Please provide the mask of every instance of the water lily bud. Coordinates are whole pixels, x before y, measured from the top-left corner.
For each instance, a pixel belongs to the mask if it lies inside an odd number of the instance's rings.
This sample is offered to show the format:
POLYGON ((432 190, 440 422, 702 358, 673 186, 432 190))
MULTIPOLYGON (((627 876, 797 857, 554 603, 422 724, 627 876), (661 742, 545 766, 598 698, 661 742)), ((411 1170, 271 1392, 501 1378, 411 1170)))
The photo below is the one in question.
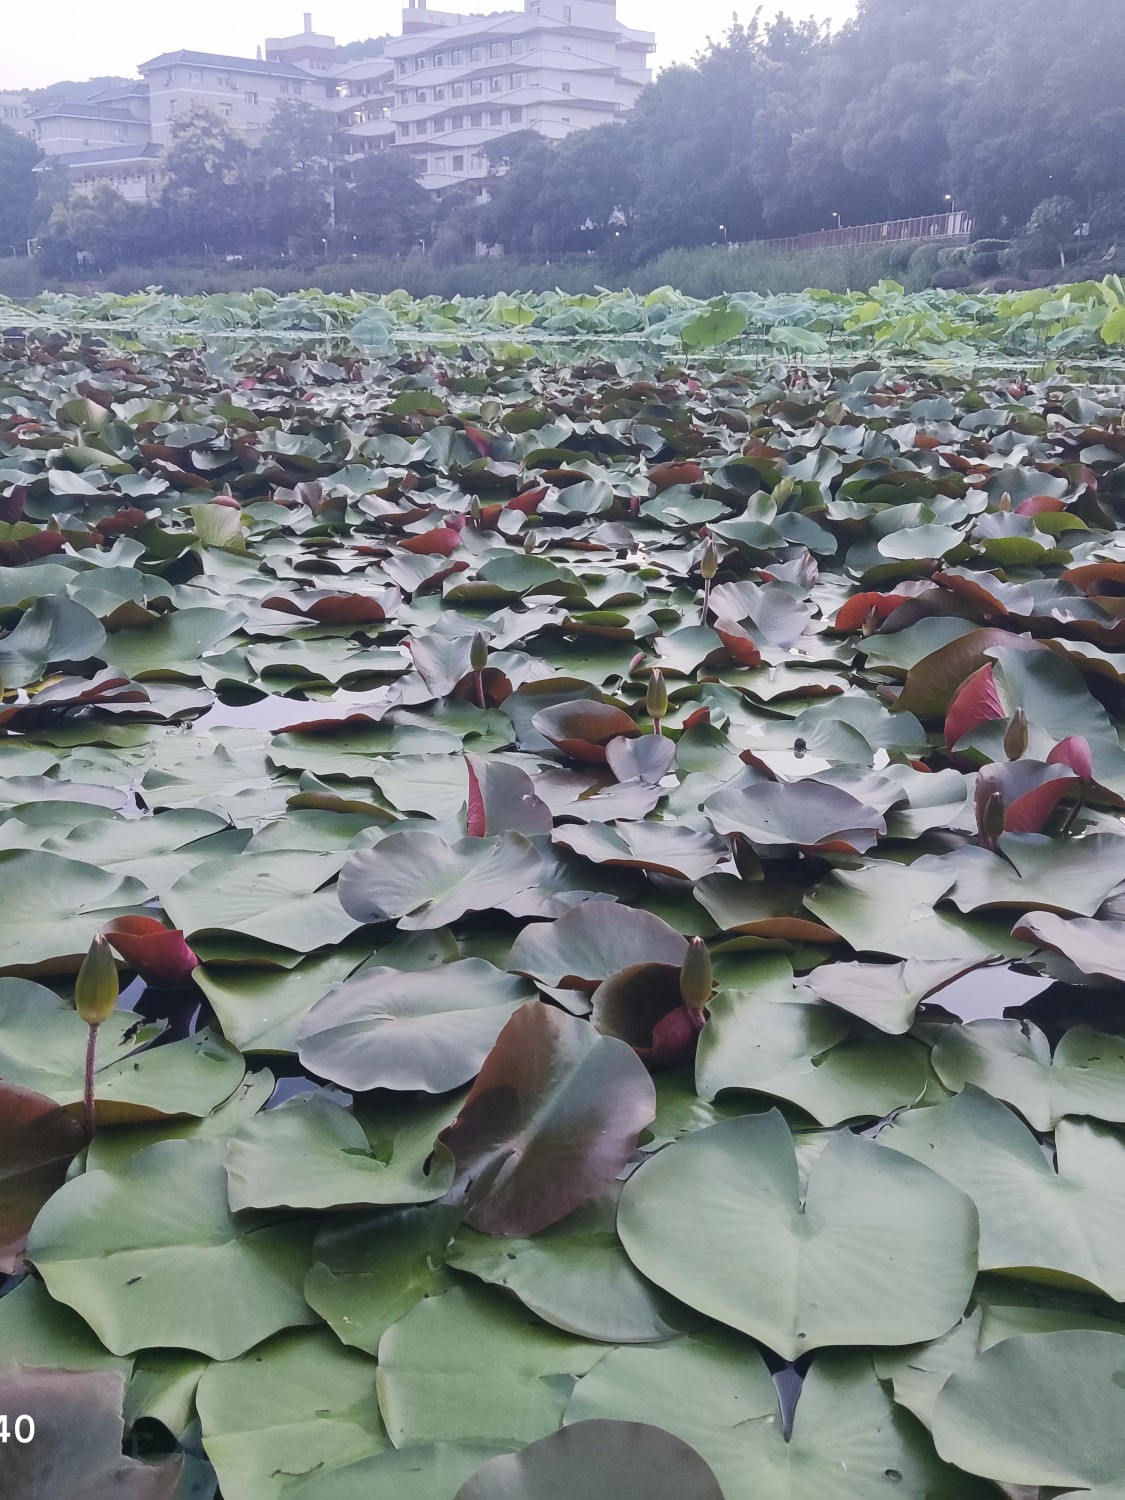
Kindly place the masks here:
POLYGON ((667 714, 669 706, 669 700, 666 685, 661 672, 654 668, 651 673, 645 701, 646 713, 654 720, 662 720, 667 714))
POLYGON ((780 481, 771 493, 770 499, 780 507, 786 503, 793 494, 796 488, 796 481, 791 477, 786 477, 780 481))
POLYGON ((881 622, 877 608, 872 607, 868 612, 863 621, 861 627, 861 635, 865 638, 875 634, 878 630, 881 622))
POLYGON ((479 497, 473 496, 470 503, 470 516, 474 524, 479 526, 482 518, 482 507, 479 497))
POLYGON ((978 812, 978 829, 982 842, 989 848, 994 848, 1005 827, 1005 801, 1001 791, 993 791, 984 801, 978 812))
POLYGON ((483 633, 477 632, 473 638, 470 650, 470 662, 471 670, 477 673, 482 672, 487 666, 489 654, 488 642, 483 633))
POLYGON ((1088 783, 1093 780, 1092 755, 1088 741, 1083 736, 1071 736, 1058 743, 1047 756, 1047 764, 1067 765, 1082 780, 1088 783))
POLYGON ((700 563, 700 574, 704 580, 712 580, 716 575, 718 570, 719 558, 717 549, 713 541, 709 539, 703 551, 700 563))
POLYGON ((682 963, 680 977, 680 990, 684 1006, 691 1010, 701 1010, 710 1000, 713 987, 712 967, 709 953, 702 938, 695 937, 690 940, 687 952, 682 963))
POLYGON ((1028 724, 1023 708, 1017 708, 1010 717, 1003 739, 1003 748, 1008 760, 1019 760, 1028 748, 1028 724))
POLYGON ((533 553, 535 549, 535 538, 533 533, 529 531, 523 536, 522 549, 525 554, 529 555, 533 553))
POLYGON ((80 968, 75 985, 74 1007, 87 1026, 96 1027, 108 1020, 114 1012, 119 993, 118 975, 113 956, 105 938, 99 933, 94 938, 80 968))
POLYGON ((1004 492, 1001 497, 997 507, 999 512, 1006 513, 1012 511, 1012 502, 1010 493, 1004 492))

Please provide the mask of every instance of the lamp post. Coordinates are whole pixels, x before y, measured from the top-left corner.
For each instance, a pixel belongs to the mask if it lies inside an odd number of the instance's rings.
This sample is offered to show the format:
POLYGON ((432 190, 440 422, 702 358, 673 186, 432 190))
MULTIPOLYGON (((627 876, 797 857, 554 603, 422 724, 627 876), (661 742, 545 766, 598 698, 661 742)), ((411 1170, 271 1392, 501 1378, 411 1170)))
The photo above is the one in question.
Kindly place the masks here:
POLYGON ((842 228, 842 218, 839 211, 833 211, 832 216, 835 222, 834 227, 837 231, 842 228))
POLYGON ((953 194, 948 193, 944 195, 944 200, 949 206, 948 212, 952 215, 956 212, 955 198, 953 194))
POLYGON ((426 251, 426 241, 424 238, 420 238, 418 242, 421 247, 422 254, 425 255, 426 251))
POLYGON ((724 246, 728 244, 727 228, 725 224, 721 224, 718 226, 723 237, 724 246))

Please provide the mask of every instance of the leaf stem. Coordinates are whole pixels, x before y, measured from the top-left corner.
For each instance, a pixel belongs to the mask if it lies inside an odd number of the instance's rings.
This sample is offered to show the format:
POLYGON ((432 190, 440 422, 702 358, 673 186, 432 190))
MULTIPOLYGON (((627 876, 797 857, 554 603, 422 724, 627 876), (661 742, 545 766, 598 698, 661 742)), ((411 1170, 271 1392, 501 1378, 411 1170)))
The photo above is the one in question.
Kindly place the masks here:
POLYGON ((99 1026, 90 1024, 88 1031, 84 1080, 84 1118, 87 1133, 92 1140, 95 1133, 95 1065, 97 1041, 99 1026))

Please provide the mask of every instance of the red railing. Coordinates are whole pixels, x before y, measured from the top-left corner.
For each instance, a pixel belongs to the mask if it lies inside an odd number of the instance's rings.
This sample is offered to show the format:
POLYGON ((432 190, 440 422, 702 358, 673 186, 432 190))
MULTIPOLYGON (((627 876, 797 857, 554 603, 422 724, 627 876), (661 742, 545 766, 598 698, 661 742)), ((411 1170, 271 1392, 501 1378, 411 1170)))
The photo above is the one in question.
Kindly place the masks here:
POLYGON ((864 225, 848 226, 811 232, 785 238, 757 241, 753 243, 780 249, 795 250, 847 245, 873 245, 932 239, 969 239, 972 233, 972 219, 960 210, 939 214, 864 225))

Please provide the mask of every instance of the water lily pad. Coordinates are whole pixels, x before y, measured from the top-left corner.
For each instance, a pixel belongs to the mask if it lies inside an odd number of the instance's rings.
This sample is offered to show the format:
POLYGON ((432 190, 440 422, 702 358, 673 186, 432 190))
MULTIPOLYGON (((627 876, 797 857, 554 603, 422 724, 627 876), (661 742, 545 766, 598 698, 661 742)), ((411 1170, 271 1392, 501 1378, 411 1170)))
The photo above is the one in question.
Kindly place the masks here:
POLYGON ((970 1083, 1015 1107, 1037 1131, 1051 1131, 1065 1115, 1083 1115, 1117 1123, 1125 1123, 1125 1039, 1099 1033, 1085 1026, 1074 1026, 1064 1034, 1053 1055, 1046 1037, 1033 1023, 984 1018, 961 1026, 945 1028, 933 1053, 933 1067, 944 1085, 955 1093, 970 1083))
POLYGON ((724 1500, 715 1476, 700 1455, 680 1439, 650 1424, 595 1420, 571 1425, 526 1447, 517 1454, 500 1456, 489 1461, 458 1492, 457 1500, 549 1500, 563 1492, 571 1500, 724 1500))
POLYGON ((623 1250, 615 1230, 618 1192, 610 1191, 530 1239, 498 1238, 462 1227, 447 1256, 448 1264, 485 1282, 511 1291, 528 1309, 553 1326, 582 1337, 613 1344, 650 1343, 673 1338, 698 1324, 699 1318, 639 1275, 623 1250))
POLYGON ((178 1457, 156 1466, 123 1456, 124 1424, 122 1409, 125 1386, 124 1375, 111 1371, 72 1372, 24 1370, 12 1375, 0 1375, 0 1409, 13 1415, 8 1421, 13 1433, 5 1445, 4 1483, 10 1494, 24 1500, 55 1500, 63 1494, 70 1500, 99 1500, 111 1494, 125 1500, 176 1500, 183 1462, 178 1457), (21 1440, 13 1425, 17 1413, 31 1419, 33 1438, 21 1440))
POLYGON ((437 834, 419 831, 389 834, 374 847, 352 855, 341 871, 339 890, 340 905, 358 924, 394 920, 404 932, 441 927, 469 912, 502 908, 514 897, 538 884, 542 868, 541 857, 523 836, 509 833, 487 838, 466 838, 450 844, 437 834))
POLYGON ((655 1111, 655 1094, 648 1073, 631 1048, 617 1038, 600 1036, 589 1024, 535 1000, 517 1010, 502 1029, 454 1123, 441 1136, 456 1161, 455 1194, 468 1224, 487 1233, 529 1237, 603 1192, 625 1166, 655 1111))
POLYGON ((83 1128, 51 1098, 0 1080, 0 1274, 9 1275, 21 1271, 27 1234, 40 1208, 64 1182, 70 1163, 87 1142, 83 1128))
POLYGON ((279 1329, 309 1323, 314 1318, 301 1293, 314 1225, 302 1221, 261 1215, 232 1216, 227 1199, 223 1144, 217 1140, 166 1141, 147 1148, 114 1172, 93 1170, 67 1183, 40 1212, 29 1240, 28 1255, 54 1297, 79 1311, 109 1350, 119 1354, 156 1346, 198 1351, 220 1360, 234 1358, 279 1329))
POLYGON ((141 881, 54 854, 31 850, 0 852, 0 972, 28 976, 76 973, 94 936, 109 918, 138 912, 151 893, 141 881))
POLYGON ((980 1269, 1001 1270, 1053 1284, 1063 1280, 1101 1290, 1118 1300, 1125 1300, 1125 1193, 1122 1189, 1125 1143, 1115 1131, 1098 1124, 1066 1120, 1059 1124, 1055 1139, 1057 1173, 1048 1162, 1031 1132, 1002 1103, 970 1085, 959 1096, 931 1108, 907 1112, 880 1133, 880 1144, 924 1162, 974 1200, 980 1216, 980 1269))
POLYGON ((544 1324, 513 1301, 484 1288, 464 1286, 420 1302, 388 1330, 380 1342, 377 1378, 380 1406, 387 1431, 396 1447, 440 1441, 486 1441, 501 1446, 521 1446, 559 1427, 574 1380, 589 1371, 603 1356, 606 1346, 572 1337, 544 1324))
POLYGON ((976 1273, 976 1216, 969 1198, 957 1191, 941 1193, 931 1172, 886 1173, 877 1145, 843 1133, 832 1136, 812 1167, 802 1196, 792 1138, 780 1114, 725 1121, 685 1137, 648 1160, 625 1185, 617 1227, 630 1258, 645 1275, 687 1304, 760 1340, 786 1359, 825 1345, 903 1344, 941 1335, 959 1319, 976 1273))
POLYGON ((330 990, 313 1007, 297 1029, 297 1047, 303 1064, 316 1074, 355 1092, 383 1088, 443 1093, 469 1082, 476 1074, 509 1017, 535 993, 530 985, 480 959, 469 959, 411 973, 380 966, 369 968, 330 990))
POLYGON ((964 1469, 1008 1484, 1055 1487, 1109 1494, 1125 1486, 1125 1459, 1117 1436, 1125 1399, 1125 1336, 1091 1331, 1063 1331, 1011 1338, 980 1354, 970 1366, 954 1372, 940 1393, 934 1411, 934 1438, 941 1454, 964 1469))
POLYGON ((298 1097, 253 1118, 229 1140, 226 1163, 231 1210, 279 1208, 320 1209, 354 1206, 427 1203, 443 1196, 453 1180, 453 1162, 446 1149, 435 1144, 437 1136, 457 1107, 442 1102, 403 1118, 390 1137, 381 1129, 377 1140, 370 1140, 359 1117, 324 1094, 318 1093, 298 1097))
POLYGON ((388 1446, 375 1397, 375 1363, 354 1350, 344 1349, 328 1331, 298 1330, 280 1334, 241 1358, 209 1365, 200 1382, 197 1397, 204 1449, 214 1465, 224 1492, 251 1500, 280 1500, 294 1481, 311 1474, 323 1474, 381 1451, 388 1446))

